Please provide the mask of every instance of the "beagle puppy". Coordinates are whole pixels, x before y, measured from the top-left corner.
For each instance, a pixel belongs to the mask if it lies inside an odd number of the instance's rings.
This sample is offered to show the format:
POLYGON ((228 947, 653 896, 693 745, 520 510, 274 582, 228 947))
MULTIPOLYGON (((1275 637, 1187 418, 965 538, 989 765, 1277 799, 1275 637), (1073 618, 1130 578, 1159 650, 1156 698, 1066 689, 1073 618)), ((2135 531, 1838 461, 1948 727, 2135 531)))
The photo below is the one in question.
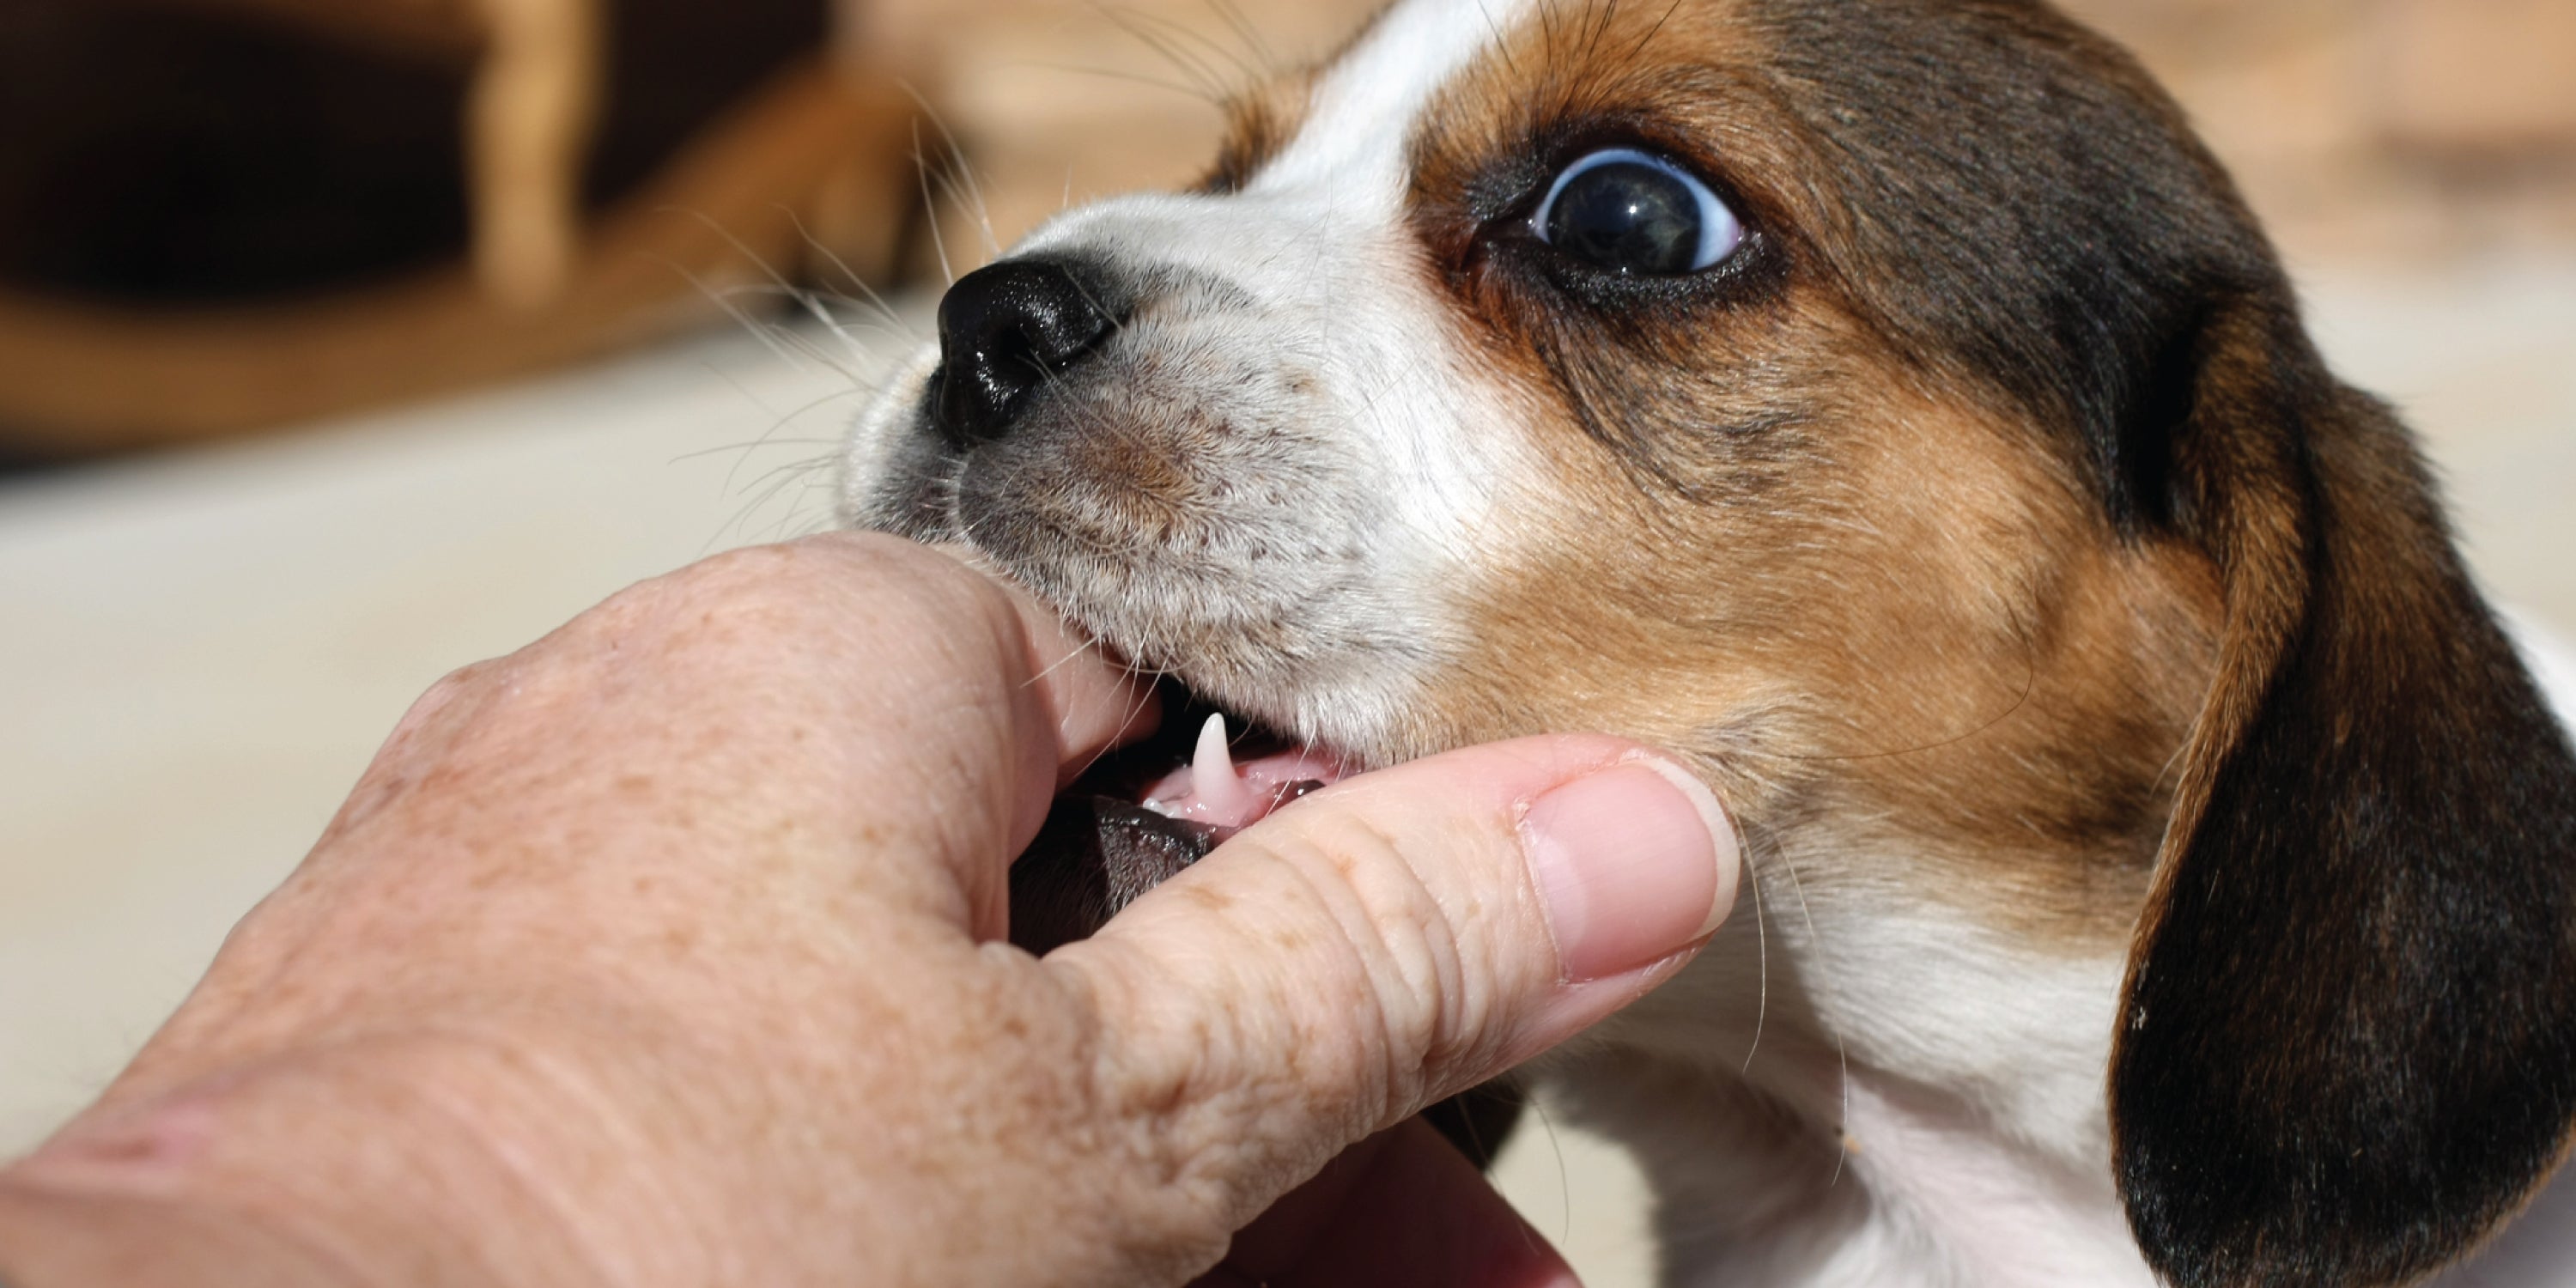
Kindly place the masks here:
POLYGON ((2481 1244, 2561 1163, 2576 1125, 2576 756, 2461 565, 2418 452, 2390 410, 2327 372, 2264 234, 2176 107, 2129 56, 2035 0, 1402 0, 1327 66, 1250 92, 1204 185, 1073 209, 946 295, 938 334, 861 417, 845 453, 849 521, 973 546, 1140 666, 1171 677, 1193 718, 1086 789, 1049 842, 1079 859, 1024 905, 1023 943, 1072 936, 1230 831, 1345 773, 1532 731, 1613 731, 1687 755, 1740 819, 1752 872, 1738 914, 1685 976, 1531 1073, 1640 1155, 1657 1189, 1666 1282, 1677 1285, 2390 1285, 2416 1282, 2481 1244))

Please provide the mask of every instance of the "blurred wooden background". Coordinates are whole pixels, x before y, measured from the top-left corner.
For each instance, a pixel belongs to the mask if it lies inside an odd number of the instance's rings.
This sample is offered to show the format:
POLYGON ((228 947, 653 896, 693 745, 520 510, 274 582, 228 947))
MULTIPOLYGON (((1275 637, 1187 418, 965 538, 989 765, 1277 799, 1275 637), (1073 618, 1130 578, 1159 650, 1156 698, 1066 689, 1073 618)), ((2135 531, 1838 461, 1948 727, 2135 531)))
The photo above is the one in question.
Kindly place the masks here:
MULTIPOLYGON (((635 344, 709 317, 767 276, 889 284, 971 266, 1071 200, 1190 181, 1212 156, 1219 96, 1272 68, 1309 62, 1339 45, 1379 0, 0 0, 0 106, 19 135, 0 155, 0 450, 72 455, 230 435, 473 386, 635 344)), ((2077 13, 2131 44, 2173 86, 2244 183, 2295 262, 2425 262, 2535 246, 2576 246, 2576 0, 2065 0, 2077 13)))
POLYGON ((240 434, 470 388, 632 346, 721 314, 723 297, 773 264, 793 275, 809 255, 884 271, 912 206, 894 177, 909 172, 908 101, 886 78, 855 75, 833 55, 829 0, 0 0, 0 274, 0 451, 65 457, 240 434))

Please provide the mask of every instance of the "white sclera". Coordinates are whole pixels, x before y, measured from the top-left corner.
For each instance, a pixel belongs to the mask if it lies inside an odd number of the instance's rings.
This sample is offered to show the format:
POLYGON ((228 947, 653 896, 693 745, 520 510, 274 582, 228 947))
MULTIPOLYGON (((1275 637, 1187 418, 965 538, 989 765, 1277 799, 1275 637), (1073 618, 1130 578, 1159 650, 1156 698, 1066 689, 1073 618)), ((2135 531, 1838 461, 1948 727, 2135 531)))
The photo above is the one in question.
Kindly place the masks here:
POLYGON ((1546 240, 1549 221, 1558 198, 1574 178, 1608 165, 1627 164, 1654 170, 1678 180, 1695 199, 1701 219, 1700 243, 1690 271, 1699 272, 1722 264, 1743 241, 1743 227, 1738 217, 1705 181, 1683 168, 1654 155, 1634 149, 1614 148, 1590 153, 1568 166, 1553 182, 1532 223, 1541 239, 1546 240))

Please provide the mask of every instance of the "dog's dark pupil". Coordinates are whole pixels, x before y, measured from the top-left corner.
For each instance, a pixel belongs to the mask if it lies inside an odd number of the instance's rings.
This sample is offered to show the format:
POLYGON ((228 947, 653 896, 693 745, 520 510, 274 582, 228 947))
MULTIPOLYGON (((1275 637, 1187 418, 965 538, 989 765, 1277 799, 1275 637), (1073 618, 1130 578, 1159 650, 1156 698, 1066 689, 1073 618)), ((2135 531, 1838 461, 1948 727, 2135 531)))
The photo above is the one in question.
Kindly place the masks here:
POLYGON ((1678 177, 1645 165, 1611 161, 1574 176, 1558 196, 1547 221, 1547 240, 1564 252, 1606 269, 1629 274, 1676 275, 1693 271, 1703 233, 1700 207, 1691 189, 1678 177))

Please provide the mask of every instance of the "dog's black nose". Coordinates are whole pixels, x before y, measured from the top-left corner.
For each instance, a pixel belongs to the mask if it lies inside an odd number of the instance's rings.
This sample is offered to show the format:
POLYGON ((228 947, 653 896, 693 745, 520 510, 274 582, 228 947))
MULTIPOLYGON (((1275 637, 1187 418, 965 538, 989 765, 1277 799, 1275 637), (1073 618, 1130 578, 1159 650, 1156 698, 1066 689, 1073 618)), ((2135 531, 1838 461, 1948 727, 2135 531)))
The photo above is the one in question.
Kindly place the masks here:
POLYGON ((1019 260, 996 263, 957 280, 944 297, 938 314, 943 363, 935 412, 940 428, 959 446, 997 439, 1007 433, 1015 406, 1032 390, 1078 363, 1114 326, 1094 291, 1068 265, 1040 260, 1019 260))

